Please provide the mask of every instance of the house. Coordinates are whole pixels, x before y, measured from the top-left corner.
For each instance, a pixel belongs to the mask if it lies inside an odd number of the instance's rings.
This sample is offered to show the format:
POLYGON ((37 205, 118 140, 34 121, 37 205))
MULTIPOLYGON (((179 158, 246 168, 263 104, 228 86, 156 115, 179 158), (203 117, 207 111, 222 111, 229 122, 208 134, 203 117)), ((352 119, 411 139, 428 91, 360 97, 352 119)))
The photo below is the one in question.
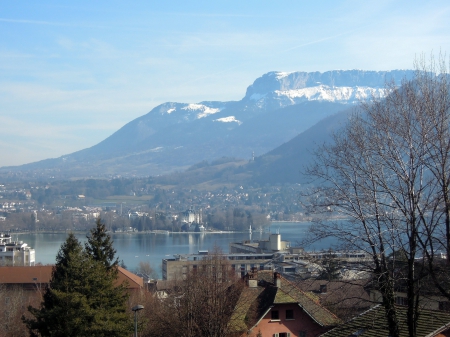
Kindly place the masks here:
POLYGON ((313 337, 325 332, 338 325, 340 321, 337 317, 320 304, 316 299, 300 289, 276 272, 266 271, 259 271, 255 269, 244 277, 246 285, 242 291, 230 321, 231 329, 236 336, 281 337, 313 337))
MULTIPOLYGON (((448 299, 444 296, 436 289, 430 285, 430 291, 426 291, 422 289, 419 290, 419 304, 421 308, 433 310, 440 310, 450 312, 450 303, 448 299)), ((406 306, 408 302, 408 297, 405 289, 400 287, 395 287, 395 304, 402 306, 406 306)), ((382 296, 379 290, 373 287, 370 291, 370 300, 374 303, 382 303, 382 296)), ((429 284, 432 285, 431 281, 429 284)))
MULTIPOLYGON (((36 290, 40 291, 48 286, 51 279, 53 266, 30 266, 26 267, 22 266, 6 267, 0 267, 0 284, 4 284, 8 287, 14 287, 18 286, 25 290, 36 290)), ((128 290, 131 291, 143 289, 143 279, 121 267, 118 267, 118 278, 116 282, 117 285, 125 283, 128 290)))
MULTIPOLYGON (((378 305, 322 335, 324 337, 354 337, 389 336, 384 306, 378 305)), ((421 309, 417 324, 417 337, 446 337, 450 336, 450 313, 425 309, 421 309)), ((406 316, 407 308, 400 306, 396 308, 399 322, 400 337, 409 335, 408 330, 408 326, 406 322, 406 316)))
POLYGON ((0 283, 6 286, 11 288, 15 287, 19 287, 24 290, 28 290, 41 291, 47 287, 51 278, 53 266, 5 266, 0 268, 0 283))
POLYGON ((127 270, 119 266, 118 269, 118 274, 117 285, 125 283, 126 284, 126 288, 130 291, 135 291, 143 289, 144 285, 144 283, 143 278, 142 278, 127 270))
POLYGON ((330 281, 326 280, 306 279, 295 284, 302 290, 309 293, 317 299, 321 304, 334 313, 340 318, 344 320, 347 320, 369 309, 373 306, 373 302, 370 301, 369 292, 367 288, 371 281, 370 279, 360 279, 348 281, 338 280, 334 280, 330 281))
MULTIPOLYGON (((415 292, 418 297, 419 307, 423 309, 436 310, 440 310, 450 312, 450 302, 441 292, 436 286, 430 274, 421 278, 421 279, 415 292)), ((394 296, 395 304, 401 306, 405 306, 408 304, 407 285, 405 278, 398 278, 394 285, 394 296)), ((376 282, 373 282, 371 287, 369 287, 370 293, 370 300, 374 303, 382 303, 382 295, 376 282)), ((417 275, 419 275, 423 264, 417 260, 415 265, 416 267, 417 275)), ((397 270, 398 275, 401 275, 402 269, 397 270)), ((442 263, 447 263, 444 259, 442 263)))
POLYGON ((147 282, 147 287, 148 291, 152 293, 156 298, 160 299, 164 299, 168 298, 173 289, 175 285, 174 281, 162 280, 153 280, 148 283, 147 282))

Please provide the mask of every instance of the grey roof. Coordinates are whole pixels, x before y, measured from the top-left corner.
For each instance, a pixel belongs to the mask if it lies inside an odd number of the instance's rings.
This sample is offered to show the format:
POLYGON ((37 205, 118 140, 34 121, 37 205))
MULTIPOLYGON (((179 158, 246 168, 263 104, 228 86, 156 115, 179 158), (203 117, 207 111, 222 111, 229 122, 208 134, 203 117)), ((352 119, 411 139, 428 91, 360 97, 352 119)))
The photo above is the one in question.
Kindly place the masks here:
MULTIPOLYGON (((370 337, 389 336, 384 306, 378 305, 341 325, 320 336, 327 337, 347 337, 351 336, 366 337, 370 337)), ((417 337, 431 337, 436 335, 443 331, 450 329, 450 313, 446 312, 422 309, 420 312, 417 327, 417 337)), ((408 337, 408 326, 406 320, 406 307, 396 306, 399 323, 400 337, 408 337)))

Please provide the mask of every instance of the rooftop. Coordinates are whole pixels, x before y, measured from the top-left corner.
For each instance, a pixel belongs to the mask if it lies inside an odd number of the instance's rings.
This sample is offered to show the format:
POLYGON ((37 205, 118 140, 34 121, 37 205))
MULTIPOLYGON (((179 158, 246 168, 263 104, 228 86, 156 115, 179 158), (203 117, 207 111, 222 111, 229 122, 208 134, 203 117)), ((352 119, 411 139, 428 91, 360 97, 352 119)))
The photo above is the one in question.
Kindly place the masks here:
MULTIPOLYGON (((322 335, 324 337, 346 337, 350 336, 367 337, 389 336, 384 306, 378 305, 371 309, 322 335)), ((444 331, 450 329, 450 313, 441 311, 426 310, 424 309, 420 311, 417 326, 417 336, 430 337, 435 336, 444 331)), ((407 307, 396 306, 399 323, 400 337, 408 337, 408 326, 406 322, 406 315, 407 307)))

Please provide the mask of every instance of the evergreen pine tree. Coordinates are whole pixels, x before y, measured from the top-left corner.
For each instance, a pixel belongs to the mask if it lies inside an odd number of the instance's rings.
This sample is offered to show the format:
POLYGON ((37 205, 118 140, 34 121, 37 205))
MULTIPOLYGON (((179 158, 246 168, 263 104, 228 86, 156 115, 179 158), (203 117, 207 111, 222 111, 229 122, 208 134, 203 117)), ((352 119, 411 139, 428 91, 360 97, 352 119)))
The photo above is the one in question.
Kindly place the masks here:
POLYGON ((118 258, 115 259, 116 250, 113 247, 113 241, 108 233, 105 225, 99 217, 96 221, 96 227, 90 230, 90 234, 86 236, 88 240, 85 244, 85 248, 88 254, 92 256, 94 260, 101 262, 106 266, 109 271, 113 267, 117 267, 119 262, 118 258))
POLYGON ((54 337, 65 336, 128 336, 132 327, 132 323, 126 311, 126 303, 127 295, 123 286, 115 287, 115 282, 118 274, 108 271, 107 266, 91 257, 72 233, 68 237, 59 250, 49 286, 45 291, 43 301, 40 308, 27 308, 34 317, 33 319, 24 319, 30 331, 30 336, 50 336, 54 337))

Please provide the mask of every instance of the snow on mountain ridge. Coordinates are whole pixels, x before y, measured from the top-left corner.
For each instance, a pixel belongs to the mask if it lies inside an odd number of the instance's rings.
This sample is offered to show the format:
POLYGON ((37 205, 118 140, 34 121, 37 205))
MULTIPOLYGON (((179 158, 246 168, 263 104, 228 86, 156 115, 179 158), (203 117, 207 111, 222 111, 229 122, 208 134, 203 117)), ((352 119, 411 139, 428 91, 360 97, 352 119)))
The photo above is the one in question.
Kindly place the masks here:
POLYGON ((366 87, 332 87, 325 85, 320 85, 318 86, 301 89, 287 90, 283 91, 279 90, 274 91, 278 97, 285 97, 291 100, 292 104, 296 104, 302 101, 325 101, 345 103, 352 104, 356 104, 363 100, 369 99, 373 97, 377 98, 381 98, 385 96, 385 89, 366 87))
MULTIPOLYGON (((203 118, 216 113, 220 112, 223 108, 215 108, 209 107, 203 104, 191 103, 186 105, 186 106, 181 108, 181 110, 192 111, 200 111, 196 116, 197 119, 203 118)), ((169 110, 166 112, 170 113, 169 110)))
POLYGON ((236 119, 235 116, 227 116, 229 117, 218 118, 220 119, 215 119, 214 121, 226 123, 235 122, 239 125, 243 124, 242 123, 242 122, 236 119))
POLYGON ((375 71, 353 70, 334 70, 325 72, 303 72, 299 71, 293 72, 283 72, 275 71, 267 73, 256 79, 247 89, 245 98, 250 100, 252 96, 258 94, 262 95, 277 91, 275 90, 283 91, 303 89, 317 86, 318 84, 333 87, 368 87, 380 89, 384 88, 386 81, 394 81, 400 84, 403 79, 412 78, 414 71, 410 70, 375 71))
MULTIPOLYGON (((373 97, 381 98, 385 96, 384 81, 393 80, 398 84, 403 79, 413 76, 413 71, 407 70, 379 71, 349 70, 335 70, 324 72, 291 72, 273 71, 265 74, 258 78, 248 87, 245 95, 242 100, 225 102, 217 101, 204 101, 196 103, 186 103, 166 102, 153 110, 161 115, 161 122, 165 126, 181 123, 189 123, 201 120, 213 120, 225 123, 235 122, 239 124, 253 118, 260 112, 264 112, 310 101, 316 101, 329 102, 353 105, 373 97), (228 119, 229 114, 235 116, 235 120, 228 119)), ((153 130, 154 119, 148 126, 146 130, 153 130)), ((154 116, 153 112, 149 117, 154 116)))

